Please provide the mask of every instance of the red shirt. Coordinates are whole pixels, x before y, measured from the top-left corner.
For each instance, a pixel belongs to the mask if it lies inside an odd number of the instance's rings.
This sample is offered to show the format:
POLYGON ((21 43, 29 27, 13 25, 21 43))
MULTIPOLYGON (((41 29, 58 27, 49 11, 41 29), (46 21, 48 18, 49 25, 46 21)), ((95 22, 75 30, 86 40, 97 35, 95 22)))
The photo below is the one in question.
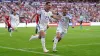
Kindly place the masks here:
POLYGON ((8 19, 7 22, 8 27, 11 26, 10 21, 8 19))
POLYGON ((39 15, 36 15, 36 24, 38 24, 39 20, 39 15))
POLYGON ((6 21, 9 20, 9 16, 5 16, 5 19, 6 21))
POLYGON ((10 20, 9 16, 5 16, 5 20, 7 25, 10 26, 11 26, 10 21, 10 20))

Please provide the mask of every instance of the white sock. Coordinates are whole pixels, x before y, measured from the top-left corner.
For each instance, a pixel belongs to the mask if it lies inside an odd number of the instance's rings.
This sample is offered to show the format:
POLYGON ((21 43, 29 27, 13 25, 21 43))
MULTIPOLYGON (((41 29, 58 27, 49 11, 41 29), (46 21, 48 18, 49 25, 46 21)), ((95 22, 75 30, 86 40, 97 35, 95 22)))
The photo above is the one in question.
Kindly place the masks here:
POLYGON ((30 42, 32 39, 36 39, 40 36, 39 35, 33 36, 33 34, 29 40, 30 42))
POLYGON ((10 33, 11 38, 12 36, 12 28, 10 28, 11 32, 10 33))
POLYGON ((56 50, 56 46, 58 42, 58 39, 56 38, 54 39, 53 50, 56 50))
POLYGON ((43 50, 47 50, 45 46, 45 38, 43 37, 42 36, 41 41, 43 49, 43 50))
POLYGON ((34 36, 32 36, 32 39, 36 39, 40 36, 38 35, 34 36))
POLYGON ((10 36, 12 37, 12 32, 10 32, 10 36))

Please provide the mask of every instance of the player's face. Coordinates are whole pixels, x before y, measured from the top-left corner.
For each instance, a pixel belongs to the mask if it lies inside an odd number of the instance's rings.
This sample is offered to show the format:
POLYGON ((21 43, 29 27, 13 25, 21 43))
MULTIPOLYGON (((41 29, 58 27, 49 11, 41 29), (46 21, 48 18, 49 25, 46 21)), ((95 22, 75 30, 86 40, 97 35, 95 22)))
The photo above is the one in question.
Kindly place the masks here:
POLYGON ((52 4, 50 2, 49 4, 44 6, 46 6, 46 9, 50 10, 52 6, 52 4))
POLYGON ((13 13, 14 11, 14 15, 16 15, 16 11, 14 9, 13 13))
POLYGON ((58 10, 56 9, 54 9, 53 12, 53 14, 57 14, 58 10))

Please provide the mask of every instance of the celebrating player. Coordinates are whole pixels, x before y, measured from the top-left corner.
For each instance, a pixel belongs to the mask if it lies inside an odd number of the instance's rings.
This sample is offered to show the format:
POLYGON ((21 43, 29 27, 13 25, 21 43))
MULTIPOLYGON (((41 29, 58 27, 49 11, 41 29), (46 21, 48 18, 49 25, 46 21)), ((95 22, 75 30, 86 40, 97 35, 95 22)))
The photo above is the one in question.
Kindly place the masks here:
MULTIPOLYGON (((38 29, 39 19, 40 15, 37 14, 36 17, 36 24, 35 35, 33 36, 38 36, 39 34, 38 33, 38 29)), ((50 27, 47 25, 47 29, 45 31, 50 27)), ((32 19, 33 19, 33 18, 32 17, 32 19)))
POLYGON ((80 29, 82 29, 82 25, 84 18, 84 16, 81 12, 80 14, 79 21, 80 25, 80 29))
POLYGON ((10 36, 12 36, 12 29, 10 19, 8 12, 4 11, 3 10, 3 15, 5 23, 5 25, 8 30, 9 33, 10 31, 10 36))
POLYGON ((57 43, 61 40, 65 33, 67 33, 67 32, 69 25, 69 20, 73 18, 72 17, 68 12, 68 8, 64 6, 62 9, 62 12, 58 14, 60 15, 58 16, 61 16, 61 18, 58 23, 57 31, 56 32, 56 36, 55 36, 53 41, 54 41, 53 47, 53 51, 56 52, 57 51, 56 48, 57 43))
POLYGON ((34 16, 38 14, 42 16, 39 18, 39 22, 38 27, 39 36, 34 36, 32 35, 30 39, 31 40, 37 38, 41 39, 41 41, 43 49, 44 52, 48 52, 49 50, 46 49, 45 42, 45 31, 47 28, 48 23, 51 18, 52 17, 56 19, 58 19, 60 18, 55 15, 54 16, 50 10, 52 5, 50 2, 46 2, 44 10, 40 10, 32 17, 36 17, 34 16))
POLYGON ((13 10, 12 14, 10 16, 11 21, 11 25, 14 30, 17 30, 17 26, 19 25, 19 15, 17 15, 16 10, 13 10))

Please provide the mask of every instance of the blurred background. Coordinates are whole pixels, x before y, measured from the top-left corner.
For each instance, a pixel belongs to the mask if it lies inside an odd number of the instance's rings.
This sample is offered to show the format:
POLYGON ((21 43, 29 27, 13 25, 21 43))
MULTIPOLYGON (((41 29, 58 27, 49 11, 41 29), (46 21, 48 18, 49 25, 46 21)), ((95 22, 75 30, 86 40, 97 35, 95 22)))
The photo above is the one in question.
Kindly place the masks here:
POLYGON ((69 13, 71 13, 75 22, 77 22, 79 19, 81 12, 83 16, 84 15, 85 18, 84 18, 83 22, 100 22, 100 0, 0 0, 0 23, 4 23, 4 17, 5 19, 4 15, 5 11, 7 15, 8 14, 9 15, 12 11, 13 9, 16 10, 16 11, 20 18, 20 23, 24 23, 26 18, 28 21, 28 23, 32 23, 36 21, 34 20, 35 21, 30 20, 32 19, 32 16, 37 10, 42 9, 43 9, 43 7, 46 1, 51 1, 52 5, 53 3, 52 9, 53 9, 57 8, 59 12, 63 6, 67 6, 70 10, 69 13))

